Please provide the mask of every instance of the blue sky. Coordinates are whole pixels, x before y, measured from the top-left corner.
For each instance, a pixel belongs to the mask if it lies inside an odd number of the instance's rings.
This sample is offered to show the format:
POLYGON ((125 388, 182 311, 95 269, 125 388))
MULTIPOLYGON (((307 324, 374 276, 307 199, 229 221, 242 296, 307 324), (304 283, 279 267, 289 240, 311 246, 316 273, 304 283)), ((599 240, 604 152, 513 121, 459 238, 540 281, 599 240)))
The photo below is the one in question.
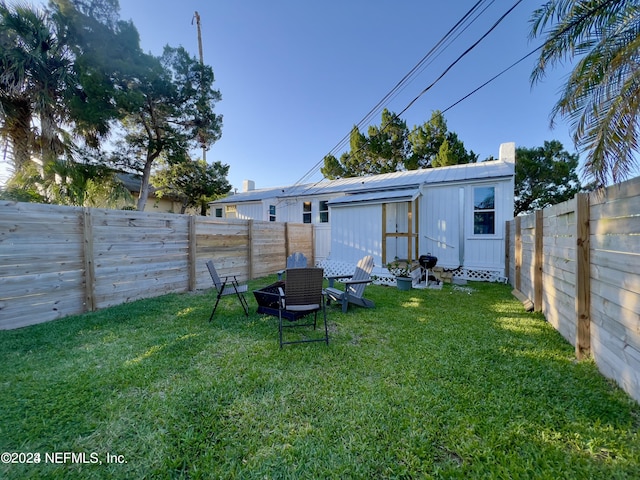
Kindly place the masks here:
MULTIPOLYGON (((310 172, 312 181, 320 180, 319 165, 329 151, 339 156, 349 145, 334 149, 353 127, 433 48, 448 30, 474 5, 476 1, 437 2, 398 0, 327 0, 314 2, 287 0, 217 0, 120 0, 121 18, 132 20, 139 32, 143 49, 159 56, 164 45, 183 46, 196 57, 198 53, 197 30, 193 17, 196 10, 201 16, 204 61, 213 67, 222 97, 215 110, 224 116, 222 137, 207 153, 207 161, 219 160, 230 165, 229 182, 240 190, 243 179, 253 179, 257 188, 294 184, 310 172)), ((559 118, 554 130, 549 128, 549 115, 568 70, 555 70, 544 82, 531 87, 529 77, 536 56, 532 56, 444 114, 450 131, 456 132, 468 150, 472 150, 482 158, 497 156, 500 143, 512 141, 523 147, 541 146, 545 140, 559 139, 568 151, 574 152, 567 125, 559 118)), ((523 0, 494 31, 450 70, 435 86, 419 98, 402 116, 410 128, 429 119, 433 110, 444 110, 539 45, 539 40, 529 41, 529 19, 542 0, 523 0)), ((430 84, 463 52, 479 39, 516 0, 487 2, 486 11, 384 107, 400 113, 426 86, 430 84)), ((379 111, 370 123, 380 125, 379 111)))
MULTIPOLYGON (((230 165, 229 182, 240 190, 243 179, 254 179, 257 188, 293 184, 309 173, 424 56, 473 5, 476 1, 432 2, 413 0, 328 0, 312 2, 288 0, 220 0, 216 2, 191 0, 121 0, 121 18, 132 20, 139 30, 143 49, 159 55, 164 45, 181 46, 198 56, 197 29, 193 18, 195 10, 200 13, 205 64, 212 65, 222 97, 215 110, 224 116, 222 138, 206 153, 209 161, 218 160, 230 165)), ((467 148, 479 154, 481 159, 497 155, 500 143, 512 141, 523 147, 541 146, 545 140, 559 139, 568 151, 574 152, 567 125, 560 119, 552 131, 548 118, 567 70, 556 70, 542 83, 532 87, 528 79, 536 56, 532 56, 445 114, 449 130, 456 132, 467 148)), ((486 38, 401 116, 410 127, 426 122, 434 109, 444 110, 540 44, 529 39, 529 19, 542 0, 524 1, 486 38)), ((384 106, 398 113, 499 19, 516 2, 500 0, 493 2, 484 13, 398 95, 384 106)), ((375 114, 372 124, 380 124, 380 113, 375 114)), ((312 180, 321 179, 318 168, 312 180)), ((336 157, 348 148, 343 145, 336 157)))

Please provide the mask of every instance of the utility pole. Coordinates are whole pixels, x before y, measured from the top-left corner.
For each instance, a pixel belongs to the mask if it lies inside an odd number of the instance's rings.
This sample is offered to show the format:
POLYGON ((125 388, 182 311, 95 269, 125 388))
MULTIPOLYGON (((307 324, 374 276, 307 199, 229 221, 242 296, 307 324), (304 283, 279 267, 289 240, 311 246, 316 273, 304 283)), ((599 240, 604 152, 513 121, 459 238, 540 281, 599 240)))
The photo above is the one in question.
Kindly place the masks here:
MULTIPOLYGON (((199 52, 199 60, 202 67, 204 65, 203 58, 203 49, 202 44, 201 29, 200 16, 198 12, 199 11, 195 11, 194 16, 192 19, 192 25, 194 17, 195 18, 197 29, 198 42, 199 52)), ((203 141, 202 146, 202 158, 206 163, 206 146, 203 141)), ((202 89, 204 87, 201 82, 202 89)))

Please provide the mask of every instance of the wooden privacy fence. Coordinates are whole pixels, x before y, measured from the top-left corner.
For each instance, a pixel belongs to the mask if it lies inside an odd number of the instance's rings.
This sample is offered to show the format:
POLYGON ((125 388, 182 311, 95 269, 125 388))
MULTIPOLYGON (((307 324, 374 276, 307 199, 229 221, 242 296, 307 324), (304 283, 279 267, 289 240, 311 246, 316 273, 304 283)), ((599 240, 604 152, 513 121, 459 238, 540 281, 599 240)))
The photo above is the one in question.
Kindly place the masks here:
POLYGON ((575 347, 578 359, 591 354, 603 375, 613 379, 636 400, 640 401, 640 177, 627 182, 588 194, 578 194, 574 199, 507 222, 507 255, 508 275, 515 292, 537 311, 541 311, 549 322, 575 347))
POLYGON ((236 275, 242 281, 274 273, 285 266, 287 256, 294 251, 301 251, 313 263, 313 226, 305 224, 290 224, 244 220, 222 221, 207 217, 21 203, 1 201, 0 206, 0 329, 10 329, 43 322, 153 296, 211 287, 212 283, 205 264, 208 259, 213 260, 220 275, 236 275))

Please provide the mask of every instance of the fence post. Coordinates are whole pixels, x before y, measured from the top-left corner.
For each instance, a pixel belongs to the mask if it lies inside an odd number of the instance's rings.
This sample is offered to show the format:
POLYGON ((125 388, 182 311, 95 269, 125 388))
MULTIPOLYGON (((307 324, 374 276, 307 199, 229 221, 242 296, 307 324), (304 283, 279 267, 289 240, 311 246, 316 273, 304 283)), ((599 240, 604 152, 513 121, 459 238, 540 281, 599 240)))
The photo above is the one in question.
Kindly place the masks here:
MULTIPOLYGON (((505 268, 503 273, 505 278, 509 279, 510 267, 511 259, 512 257, 510 249, 511 249, 510 235, 511 227, 511 221, 506 221, 505 224, 505 268)), ((511 278, 510 281, 514 281, 511 278)))
POLYGON ((197 280, 196 275, 197 275, 196 264, 197 257, 196 252, 197 247, 196 230, 196 225, 195 216, 190 215, 188 221, 188 291, 195 291, 196 289, 197 280))
POLYGON ((543 262, 543 211, 538 209, 535 213, 535 235, 534 246, 535 250, 534 257, 534 309, 538 312, 542 311, 543 286, 542 284, 543 262))
POLYGON ((253 236, 254 220, 250 219, 248 222, 248 242, 249 246, 248 251, 248 277, 250 280, 253 279, 253 252, 254 248, 253 241, 253 236))
POLYGON ((316 253, 316 239, 315 232, 316 232, 315 228, 313 224, 312 224, 310 225, 309 226, 310 230, 311 242, 311 248, 312 252, 311 265, 315 266, 316 265, 315 260, 317 256, 316 253))
POLYGON ((521 222, 521 217, 515 217, 515 255, 514 253, 515 261, 515 274, 514 287, 517 291, 521 291, 521 276, 522 254, 521 222))
POLYGON ((576 292, 575 308, 577 325, 577 335, 575 347, 576 357, 580 359, 590 355, 590 241, 589 236, 590 232, 589 221, 589 194, 579 192, 576 196, 576 278, 575 286, 576 292))
POLYGON ((85 311, 92 311, 96 310, 95 299, 95 266, 94 255, 93 232, 91 209, 87 207, 83 207, 83 242, 84 248, 83 255, 84 259, 85 281, 85 311))
POLYGON ((284 226, 284 230, 285 254, 285 260, 290 255, 291 255, 290 249, 289 228, 289 222, 285 222, 284 226))

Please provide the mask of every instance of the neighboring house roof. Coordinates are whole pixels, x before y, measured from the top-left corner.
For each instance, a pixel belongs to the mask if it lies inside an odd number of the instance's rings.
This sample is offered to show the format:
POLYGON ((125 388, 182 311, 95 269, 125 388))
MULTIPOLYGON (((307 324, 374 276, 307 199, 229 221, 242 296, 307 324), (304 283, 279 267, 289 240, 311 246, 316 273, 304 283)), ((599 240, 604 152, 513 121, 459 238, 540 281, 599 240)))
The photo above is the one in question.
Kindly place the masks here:
MULTIPOLYGON (((141 183, 141 175, 132 173, 121 172, 116 174, 117 177, 128 190, 133 193, 137 193, 140 191, 141 183)), ((156 189, 150 183, 149 188, 149 192, 154 193, 156 189)))
POLYGON ((293 186, 258 189, 234 194, 221 199, 216 200, 211 204, 234 204, 248 202, 255 202, 273 198, 281 198, 317 195, 348 194, 371 192, 380 192, 399 189, 416 188, 424 184, 435 185, 439 184, 463 182, 473 180, 507 177, 514 176, 515 166, 512 162, 497 160, 477 163, 466 164, 435 168, 395 172, 391 173, 347 178, 293 186))

